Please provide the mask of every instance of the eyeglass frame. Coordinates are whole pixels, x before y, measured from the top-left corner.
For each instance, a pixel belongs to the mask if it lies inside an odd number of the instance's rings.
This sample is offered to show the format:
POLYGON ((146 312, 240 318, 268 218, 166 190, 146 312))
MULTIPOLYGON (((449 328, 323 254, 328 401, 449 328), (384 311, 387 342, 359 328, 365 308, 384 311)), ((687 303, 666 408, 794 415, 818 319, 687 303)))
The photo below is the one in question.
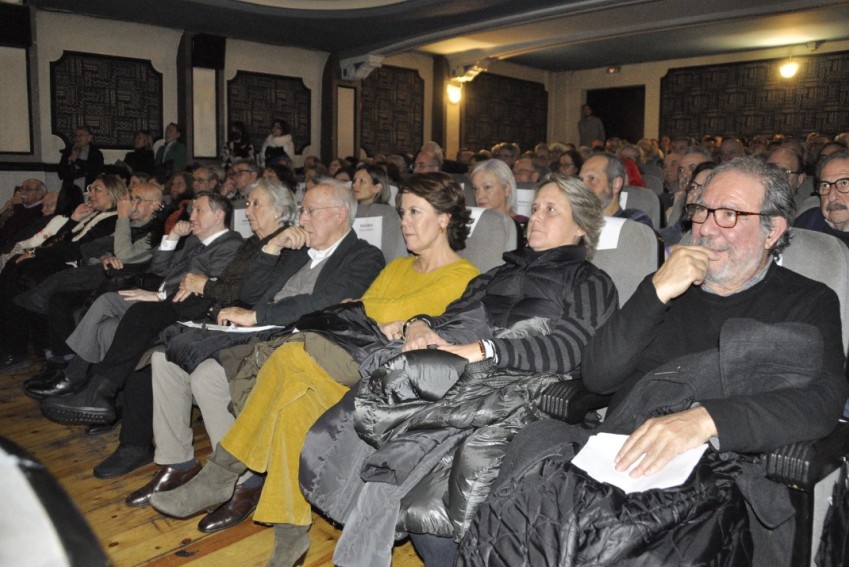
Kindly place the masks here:
POLYGON ((685 205, 685 209, 688 215, 689 220, 697 224, 701 224, 705 223, 712 212, 716 224, 721 228, 730 229, 736 226, 740 216, 767 216, 762 212, 753 212, 741 211, 725 207, 713 208, 697 203, 685 205), (734 214, 733 221, 730 225, 726 226, 722 224, 716 214, 717 211, 726 211, 734 214), (704 219, 700 221, 695 220, 696 213, 699 209, 706 211, 704 219))
POLYGON ((86 187, 85 193, 101 193, 108 192, 108 189, 105 187, 95 187, 93 182, 86 187))
MULTIPOLYGON (((231 169, 227 174, 228 177, 234 178, 243 173, 248 173, 253 170, 249 169, 231 169)), ((194 182, 194 177, 193 180, 194 182)), ((208 181, 210 180, 205 180, 208 181)))
POLYGON ((832 186, 838 193, 845 194, 849 193, 849 177, 848 177, 838 179, 833 182, 826 181, 822 180, 818 180, 816 188, 818 195, 823 196, 827 195, 831 192, 832 186), (846 185, 846 191, 841 191, 837 184, 845 181, 846 185), (823 187, 827 187, 827 191, 823 191, 823 187))
POLYGON ((161 199, 145 199, 141 197, 137 196, 129 196, 130 200, 134 203, 145 202, 157 202, 161 203, 161 199))
POLYGON ((345 205, 332 205, 334 206, 313 207, 309 207, 299 206, 297 209, 299 217, 305 214, 308 218, 313 218, 316 212, 317 211, 327 209, 343 207, 345 205))

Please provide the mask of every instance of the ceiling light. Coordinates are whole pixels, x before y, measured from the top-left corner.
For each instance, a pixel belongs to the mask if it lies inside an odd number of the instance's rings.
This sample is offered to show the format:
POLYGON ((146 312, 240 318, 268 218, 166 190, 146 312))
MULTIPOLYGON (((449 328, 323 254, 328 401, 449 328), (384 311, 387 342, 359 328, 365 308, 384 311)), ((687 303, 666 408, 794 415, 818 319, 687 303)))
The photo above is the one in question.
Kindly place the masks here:
POLYGON ((447 94, 449 102, 453 104, 457 104, 461 101, 462 95, 462 83, 456 80, 448 83, 447 86, 447 94))
POLYGON ((779 69, 781 76, 785 78, 791 78, 797 74, 799 67, 798 63, 792 60, 789 60, 783 63, 779 69))
POLYGON ((606 68, 606 72, 609 74, 615 74, 620 72, 621 68, 620 66, 610 66, 606 68))

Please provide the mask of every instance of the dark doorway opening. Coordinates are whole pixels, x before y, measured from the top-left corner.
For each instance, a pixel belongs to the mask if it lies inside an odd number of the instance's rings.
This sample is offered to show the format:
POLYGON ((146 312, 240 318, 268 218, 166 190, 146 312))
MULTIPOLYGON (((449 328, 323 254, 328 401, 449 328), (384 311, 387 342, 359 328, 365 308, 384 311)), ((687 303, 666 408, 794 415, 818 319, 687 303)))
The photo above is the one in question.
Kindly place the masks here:
POLYGON ((644 136, 645 96, 645 86, 640 86, 588 90, 587 95, 587 104, 593 109, 593 113, 601 119, 604 125, 607 137, 618 137, 634 143, 644 136))

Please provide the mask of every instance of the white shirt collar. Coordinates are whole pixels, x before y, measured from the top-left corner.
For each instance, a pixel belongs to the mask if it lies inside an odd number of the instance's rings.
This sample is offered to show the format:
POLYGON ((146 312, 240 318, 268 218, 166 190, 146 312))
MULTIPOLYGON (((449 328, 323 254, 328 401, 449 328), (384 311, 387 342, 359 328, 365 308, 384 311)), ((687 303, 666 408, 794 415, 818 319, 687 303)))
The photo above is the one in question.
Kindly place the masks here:
POLYGON ((227 229, 225 229, 215 233, 202 241, 203 246, 208 246, 218 238, 223 235, 230 231, 227 229))
POLYGON ((327 258, 331 256, 350 231, 350 228, 342 237, 329 247, 321 251, 311 248, 309 248, 307 252, 311 260, 310 269, 314 268, 327 258))

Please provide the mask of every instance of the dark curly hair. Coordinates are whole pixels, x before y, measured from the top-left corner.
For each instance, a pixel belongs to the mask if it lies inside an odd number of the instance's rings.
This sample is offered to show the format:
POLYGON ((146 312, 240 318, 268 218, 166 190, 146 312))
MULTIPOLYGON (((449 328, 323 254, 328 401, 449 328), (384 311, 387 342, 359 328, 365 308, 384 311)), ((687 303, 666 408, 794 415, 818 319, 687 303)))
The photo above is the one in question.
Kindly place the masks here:
POLYGON ((396 198, 396 207, 400 206, 401 196, 405 193, 409 193, 424 199, 439 213, 445 213, 449 215, 450 219, 447 229, 447 236, 450 247, 454 250, 461 250, 465 248, 465 242, 470 232, 471 212, 466 206, 464 191, 456 181, 450 175, 440 172, 412 174, 408 177, 400 188, 396 198))

